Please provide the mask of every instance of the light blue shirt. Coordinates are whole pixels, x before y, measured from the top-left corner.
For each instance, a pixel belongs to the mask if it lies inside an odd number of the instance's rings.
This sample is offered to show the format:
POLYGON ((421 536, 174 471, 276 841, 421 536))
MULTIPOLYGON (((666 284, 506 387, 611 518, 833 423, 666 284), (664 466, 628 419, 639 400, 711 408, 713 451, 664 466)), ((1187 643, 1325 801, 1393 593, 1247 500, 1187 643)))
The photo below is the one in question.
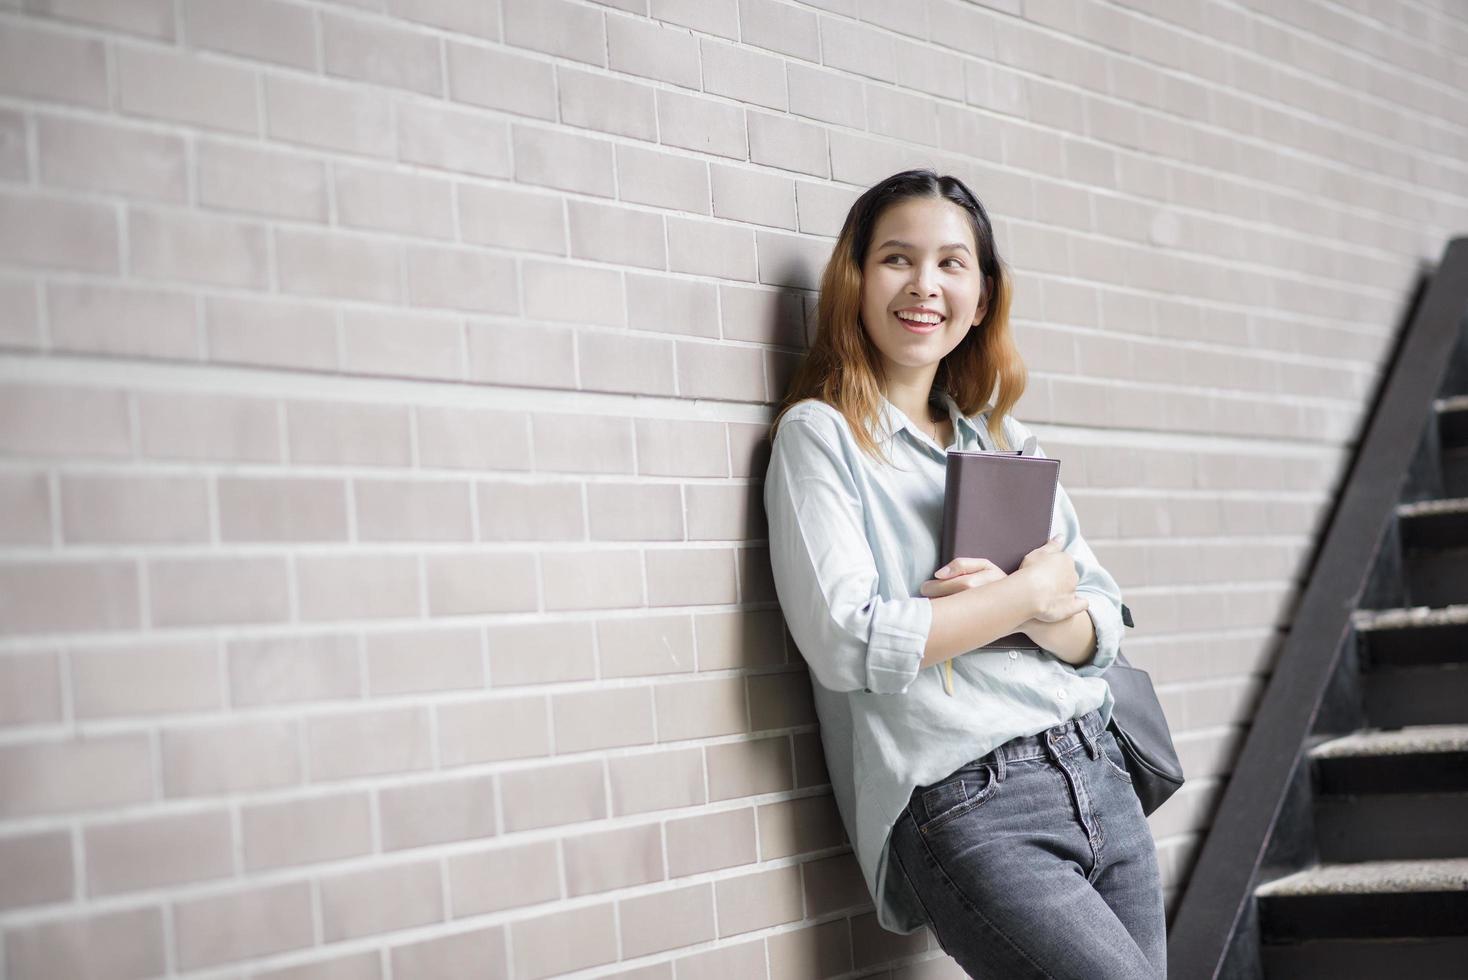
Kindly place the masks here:
MULTIPOLYGON (((1102 673, 1116 659, 1122 630, 1120 590, 1081 536, 1075 509, 1063 487, 1057 490, 1051 527, 1078 566, 1078 593, 1087 598, 1098 644, 1094 659, 1076 669, 1038 646, 969 651, 953 659, 953 694, 944 689, 941 665, 919 670, 932 619, 932 601, 919 590, 938 568, 947 452, 885 397, 876 441, 896 466, 885 465, 860 450, 842 413, 815 398, 799 402, 784 415, 776 433, 764 486, 773 578, 787 626, 811 671, 821 735, 835 799, 884 929, 907 934, 927 923, 921 905, 898 869, 887 870, 889 832, 917 786, 933 783, 1013 737, 1034 734, 1100 707, 1104 725, 1110 718, 1114 699, 1102 673)), ((985 430, 987 411, 969 419, 946 393, 942 397, 954 426, 953 450, 994 449, 985 430)), ((1006 416, 1003 432, 1015 449, 1031 435, 1026 426, 1006 416)))

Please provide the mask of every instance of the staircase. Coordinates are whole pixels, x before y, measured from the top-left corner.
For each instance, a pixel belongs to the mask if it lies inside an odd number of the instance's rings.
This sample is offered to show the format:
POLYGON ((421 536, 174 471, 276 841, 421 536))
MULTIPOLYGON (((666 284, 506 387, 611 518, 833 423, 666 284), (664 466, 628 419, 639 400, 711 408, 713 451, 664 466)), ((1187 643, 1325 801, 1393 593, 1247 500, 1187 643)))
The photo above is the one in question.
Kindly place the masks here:
MULTIPOLYGON (((1311 735, 1301 776, 1303 804, 1295 806, 1295 842, 1274 849, 1293 853, 1303 870, 1262 869, 1255 891, 1260 963, 1265 978, 1352 980, 1443 980, 1468 977, 1468 395, 1440 398, 1403 496, 1419 496, 1395 507, 1395 541, 1382 549, 1367 598, 1395 600, 1353 612, 1354 656, 1345 655, 1334 688, 1348 704, 1344 717, 1359 719, 1363 727, 1347 735, 1311 735)), ((1450 371, 1446 382, 1461 384, 1461 372, 1450 371)))

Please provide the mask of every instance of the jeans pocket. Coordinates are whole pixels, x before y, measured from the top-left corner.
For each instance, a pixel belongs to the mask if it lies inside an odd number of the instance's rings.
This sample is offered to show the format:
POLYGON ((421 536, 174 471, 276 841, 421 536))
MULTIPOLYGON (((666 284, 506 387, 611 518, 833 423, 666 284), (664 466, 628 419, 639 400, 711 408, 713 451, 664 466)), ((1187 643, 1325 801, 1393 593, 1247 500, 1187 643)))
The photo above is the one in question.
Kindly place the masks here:
POLYGON ((1110 771, 1130 784, 1133 780, 1131 775, 1127 768, 1125 755, 1113 733, 1108 729, 1098 741, 1102 749, 1101 756, 1110 771))
POLYGON ((979 807, 997 794, 1000 785, 993 765, 986 763, 979 766, 963 768, 944 780, 921 792, 914 816, 918 830, 925 835, 935 831, 954 819, 979 807))

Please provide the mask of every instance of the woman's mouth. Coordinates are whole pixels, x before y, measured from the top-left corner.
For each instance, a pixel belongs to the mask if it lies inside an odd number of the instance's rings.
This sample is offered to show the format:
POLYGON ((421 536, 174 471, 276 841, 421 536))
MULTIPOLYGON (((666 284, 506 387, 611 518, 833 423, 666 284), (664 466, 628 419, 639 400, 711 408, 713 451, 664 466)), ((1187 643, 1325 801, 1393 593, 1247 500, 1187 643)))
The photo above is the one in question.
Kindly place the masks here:
POLYGON ((939 329, 943 323, 943 319, 935 314, 912 315, 894 314, 899 323, 908 331, 919 334, 929 334, 939 329))

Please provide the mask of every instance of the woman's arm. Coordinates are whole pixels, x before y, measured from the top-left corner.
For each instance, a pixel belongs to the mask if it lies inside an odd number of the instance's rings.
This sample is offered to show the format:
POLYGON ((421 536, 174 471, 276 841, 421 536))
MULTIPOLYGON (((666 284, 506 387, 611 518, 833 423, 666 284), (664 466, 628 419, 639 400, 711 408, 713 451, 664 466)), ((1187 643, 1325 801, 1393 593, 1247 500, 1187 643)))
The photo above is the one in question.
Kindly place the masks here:
POLYGON ((1058 658, 1076 667, 1083 667, 1091 663, 1097 650, 1097 641, 1093 620, 1088 611, 1083 610, 1060 622, 1048 623, 1035 619, 1028 620, 1015 630, 1025 634, 1038 645, 1058 658))
MULTIPOLYGON (((1014 573, 982 586, 931 599, 932 617, 920 667, 924 668, 937 664, 1019 630, 1021 624, 1037 622, 1032 619, 1040 610, 1037 594, 1027 569, 1019 569, 1014 573)), ((1040 638, 1031 633, 1032 640, 1044 644, 1040 638)), ((1061 622, 1045 626, 1060 627, 1061 622)))
POLYGON ((930 601, 922 596, 882 597, 877 563, 865 536, 862 500, 832 422, 813 413, 786 417, 778 430, 763 488, 773 581, 787 627, 818 684, 831 691, 877 694, 903 694, 916 678, 929 623, 930 601))
MULTIPOLYGON (((1076 614, 1056 622, 1035 621, 1022 625, 1018 631, 1026 633, 1038 645, 1075 669, 1081 676, 1095 676, 1104 672, 1115 660, 1119 650, 1122 630, 1120 590, 1114 577, 1101 565, 1082 534, 1076 510, 1064 486, 1058 483, 1051 531, 1059 535, 1063 548, 1074 558, 1078 577, 1075 594, 1086 599, 1088 606, 1076 614)), ((1014 429, 1013 444, 1021 444, 1033 434, 1014 417, 1006 416, 1006 422, 1014 429)), ((1038 456, 1047 455, 1037 442, 1035 449, 1038 456)))

